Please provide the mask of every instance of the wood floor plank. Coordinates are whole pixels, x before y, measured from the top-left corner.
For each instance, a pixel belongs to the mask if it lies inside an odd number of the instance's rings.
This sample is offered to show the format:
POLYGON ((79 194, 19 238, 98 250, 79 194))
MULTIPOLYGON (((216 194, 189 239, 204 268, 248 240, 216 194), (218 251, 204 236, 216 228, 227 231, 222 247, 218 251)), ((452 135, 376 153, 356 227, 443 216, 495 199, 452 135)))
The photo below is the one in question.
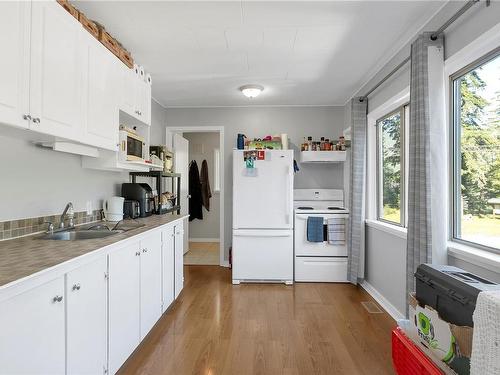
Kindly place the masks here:
POLYGON ((164 315, 139 347, 120 370, 119 374, 172 375, 202 374, 207 375, 280 375, 392 374, 390 333, 395 324, 394 320, 386 314, 369 314, 360 303, 364 301, 374 301, 363 289, 347 284, 302 283, 289 286, 274 284, 253 284, 232 286, 231 281, 231 270, 216 266, 185 266, 185 287, 179 298, 164 315))

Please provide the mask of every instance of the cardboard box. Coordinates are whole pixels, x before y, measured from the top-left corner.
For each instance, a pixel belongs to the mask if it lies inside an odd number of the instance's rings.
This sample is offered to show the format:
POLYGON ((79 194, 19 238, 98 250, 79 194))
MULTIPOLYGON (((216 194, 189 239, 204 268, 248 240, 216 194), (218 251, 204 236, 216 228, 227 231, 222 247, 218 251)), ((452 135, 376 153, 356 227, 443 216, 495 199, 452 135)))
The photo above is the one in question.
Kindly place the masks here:
POLYGON ((460 374, 468 374, 472 347, 473 328, 465 326, 457 326, 447 322, 440 317, 436 310, 428 306, 423 306, 419 304, 414 294, 410 294, 409 303, 409 317, 412 328, 413 338, 417 337, 421 344, 428 348, 435 358, 437 358, 445 363, 460 374))

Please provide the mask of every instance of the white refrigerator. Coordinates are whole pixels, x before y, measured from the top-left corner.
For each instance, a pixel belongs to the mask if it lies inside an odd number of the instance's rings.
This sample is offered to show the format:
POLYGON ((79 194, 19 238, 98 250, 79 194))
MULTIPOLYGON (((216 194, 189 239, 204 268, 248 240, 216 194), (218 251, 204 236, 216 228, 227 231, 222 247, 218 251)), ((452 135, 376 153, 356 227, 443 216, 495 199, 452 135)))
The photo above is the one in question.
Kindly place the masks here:
POLYGON ((256 151, 234 150, 233 155, 233 226, 232 273, 233 285, 242 282, 283 282, 287 284, 293 284, 293 150, 261 150, 256 151))

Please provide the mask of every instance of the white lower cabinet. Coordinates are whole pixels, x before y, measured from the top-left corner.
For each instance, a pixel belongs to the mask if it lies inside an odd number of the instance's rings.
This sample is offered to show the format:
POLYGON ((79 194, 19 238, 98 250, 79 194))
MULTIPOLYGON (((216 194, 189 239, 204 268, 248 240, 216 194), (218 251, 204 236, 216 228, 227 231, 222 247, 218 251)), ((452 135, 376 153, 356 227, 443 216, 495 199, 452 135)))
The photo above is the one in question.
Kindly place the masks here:
POLYGON ((174 245, 174 226, 168 226, 162 230, 162 300, 163 312, 165 312, 174 300, 174 288, 175 268, 174 245))
POLYGON ((62 276, 44 284, 22 293, 0 303, 0 373, 12 375, 17 374, 47 374, 56 375, 65 373, 65 323, 64 277, 62 276))
POLYGON ((140 264, 140 339, 142 340, 148 333, 161 316, 162 312, 162 271, 161 242, 162 240, 160 231, 156 231, 141 240, 140 245, 141 249, 140 264))
POLYGON ((116 373, 180 292, 183 285, 183 224, 179 221, 131 238, 107 250, 105 254, 79 266, 54 279, 8 297, 0 294, 0 375, 7 374, 79 374, 112 374, 116 373))
POLYGON ((107 281, 105 276, 107 272, 107 265, 106 256, 98 259, 66 274, 66 307, 67 313, 66 317, 67 357, 67 374, 91 375, 103 373, 106 366, 106 344, 107 334, 106 329, 107 317, 106 313, 107 299, 107 281))
POLYGON ((175 225, 174 230, 174 247, 175 255, 174 259, 175 265, 175 276, 174 281, 175 293, 174 295, 176 299, 182 290, 184 282, 183 265, 183 254, 184 238, 183 225, 181 221, 179 224, 175 225))
POLYGON ((109 324, 108 333, 108 359, 109 371, 112 375, 117 371, 140 342, 140 291, 139 242, 131 242, 130 244, 115 250, 108 257, 109 276, 108 293, 108 304, 109 308, 108 317, 109 324))

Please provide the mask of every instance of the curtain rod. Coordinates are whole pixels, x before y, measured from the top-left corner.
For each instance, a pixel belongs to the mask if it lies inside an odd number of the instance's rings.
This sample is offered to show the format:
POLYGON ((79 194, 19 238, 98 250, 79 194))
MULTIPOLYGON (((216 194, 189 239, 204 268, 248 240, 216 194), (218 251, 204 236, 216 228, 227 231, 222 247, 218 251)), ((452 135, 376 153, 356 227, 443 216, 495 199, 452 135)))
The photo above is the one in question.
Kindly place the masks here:
MULTIPOLYGON (((481 0, 470 0, 461 8, 439 28, 431 35, 431 40, 436 40, 439 34, 441 34, 445 30, 462 15, 469 9, 481 0)), ((408 56, 397 66, 381 80, 371 89, 363 96, 359 97, 361 102, 371 94, 390 78, 394 74, 398 71, 410 61, 411 57, 412 56, 408 56)), ((489 6, 490 4, 490 0, 486 0, 486 5, 489 6)))

